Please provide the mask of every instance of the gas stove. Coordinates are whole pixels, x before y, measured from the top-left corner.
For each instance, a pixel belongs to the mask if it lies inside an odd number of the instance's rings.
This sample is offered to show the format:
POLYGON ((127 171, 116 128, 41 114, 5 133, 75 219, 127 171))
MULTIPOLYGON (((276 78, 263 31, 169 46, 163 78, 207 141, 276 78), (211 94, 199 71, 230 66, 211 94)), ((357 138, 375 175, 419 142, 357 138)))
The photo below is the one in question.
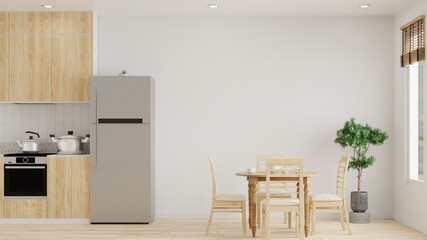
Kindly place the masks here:
POLYGON ((38 153, 25 153, 19 152, 21 153, 9 153, 2 155, 5 157, 46 157, 48 155, 57 154, 55 153, 40 152, 38 153))

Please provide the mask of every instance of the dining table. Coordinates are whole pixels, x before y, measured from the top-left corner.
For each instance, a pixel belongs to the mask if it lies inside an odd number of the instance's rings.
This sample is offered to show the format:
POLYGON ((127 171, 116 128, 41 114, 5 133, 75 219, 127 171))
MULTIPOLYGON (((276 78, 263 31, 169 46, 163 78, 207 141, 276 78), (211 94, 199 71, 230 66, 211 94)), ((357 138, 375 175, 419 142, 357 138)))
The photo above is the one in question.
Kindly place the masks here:
MULTIPOLYGON (((266 181, 266 171, 258 171, 254 172, 243 171, 235 173, 238 176, 246 177, 248 182, 249 210, 249 227, 252 232, 252 237, 256 236, 257 225, 256 221, 257 205, 257 188, 258 182, 266 181)), ((303 175, 304 203, 304 229, 305 237, 308 237, 308 233, 310 228, 310 223, 309 194, 311 178, 315 176, 319 176, 319 172, 314 172, 304 171, 303 175)), ((298 180, 298 174, 290 172, 290 173, 280 175, 280 178, 274 178, 278 181, 290 181, 290 182, 298 180)))

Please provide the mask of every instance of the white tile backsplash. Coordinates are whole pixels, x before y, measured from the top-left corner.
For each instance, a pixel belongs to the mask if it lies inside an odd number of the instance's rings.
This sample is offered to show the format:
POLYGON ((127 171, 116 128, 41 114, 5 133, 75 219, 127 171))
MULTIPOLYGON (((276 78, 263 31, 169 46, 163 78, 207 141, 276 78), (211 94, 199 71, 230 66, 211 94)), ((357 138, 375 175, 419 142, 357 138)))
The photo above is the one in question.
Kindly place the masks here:
MULTIPOLYGON (((2 104, 0 104, 0 124, 6 123, 5 122, 5 106, 2 104)), ((0 133, 1 135, 1 131, 0 133)))
POLYGON ((22 105, 18 104, 17 105, 13 107, 13 122, 14 124, 19 123, 23 122, 22 121, 22 116, 21 111, 22 105))
POLYGON ((22 104, 0 103, 0 143, 11 143, 17 140, 21 141, 27 139, 29 135, 24 132, 27 131, 33 131, 40 134, 40 142, 50 142, 49 134, 54 134, 57 136, 63 136, 70 130, 81 136, 89 134, 89 103, 45 104, 22 104))
POLYGON ((4 114, 4 123, 8 123, 12 124, 13 122, 13 104, 4 104, 5 109, 4 114))
POLYGON ((63 115, 63 123, 67 123, 69 124, 73 123, 73 105, 75 104, 66 104, 62 107, 64 108, 63 115))
POLYGON ((30 107, 30 123, 34 124, 38 124, 39 122, 39 104, 35 104, 33 105, 29 105, 30 107))
POLYGON ((47 104, 40 104, 38 108, 39 114, 38 113, 39 117, 39 123, 44 124, 47 122, 47 104))
POLYGON ((24 125, 24 123, 28 123, 28 125, 31 121, 30 117, 31 113, 31 110, 30 105, 23 105, 21 109, 21 121, 24 125))

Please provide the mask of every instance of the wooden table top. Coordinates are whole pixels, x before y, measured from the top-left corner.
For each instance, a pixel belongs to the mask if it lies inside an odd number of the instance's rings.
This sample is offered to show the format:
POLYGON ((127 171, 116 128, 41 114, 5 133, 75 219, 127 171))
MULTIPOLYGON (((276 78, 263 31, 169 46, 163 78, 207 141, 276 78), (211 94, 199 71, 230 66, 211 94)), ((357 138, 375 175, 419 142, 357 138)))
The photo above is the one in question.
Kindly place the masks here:
MULTIPOLYGON (((236 174, 237 176, 252 177, 266 177, 266 173, 265 171, 261 171, 252 173, 250 173, 246 171, 241 171, 243 172, 237 172, 236 174)), ((288 173, 284 173, 278 172, 280 173, 274 173, 270 176, 274 177, 278 176, 283 177, 298 177, 299 175, 295 173, 290 172, 288 173)), ((303 175, 303 177, 309 177, 317 176, 321 175, 317 172, 304 172, 303 175)))

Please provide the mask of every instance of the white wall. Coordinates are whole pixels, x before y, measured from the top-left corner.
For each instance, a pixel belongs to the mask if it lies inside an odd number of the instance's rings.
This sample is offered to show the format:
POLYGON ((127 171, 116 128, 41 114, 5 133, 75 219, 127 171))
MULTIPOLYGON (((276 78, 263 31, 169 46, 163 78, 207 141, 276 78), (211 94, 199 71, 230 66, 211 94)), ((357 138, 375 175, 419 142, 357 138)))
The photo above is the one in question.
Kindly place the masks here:
POLYGON ((0 103, 0 143, 12 143, 18 140, 23 140, 28 139, 28 135, 24 132, 28 130, 38 132, 40 136, 39 142, 51 142, 48 135, 53 134, 60 136, 66 135, 68 130, 73 130, 74 134, 82 136, 89 133, 89 104, 87 103, 82 104, 78 103, 72 104, 22 104, 0 103))
MULTIPOLYGON (((407 180, 407 164, 408 158, 405 147, 405 114, 406 109, 405 96, 405 69, 401 68, 399 60, 401 52, 401 36, 400 27, 418 16, 427 14, 427 2, 420 0, 419 2, 395 16, 394 23, 394 37, 395 41, 393 62, 395 75, 394 80, 395 105, 394 116, 395 121, 394 126, 394 131, 395 135, 394 142, 394 171, 395 175, 394 180, 394 197, 395 201, 394 208, 394 218, 399 221, 419 230, 427 234, 427 222, 425 218, 427 215, 427 183, 417 183, 407 180)), ((427 76, 426 72, 427 66, 424 61, 424 81, 427 81, 427 76)), ((427 172, 426 164, 424 164, 424 173, 427 172)), ((426 129, 424 129, 424 136, 426 136, 426 129)), ((424 104, 425 109, 427 109, 427 104, 424 104)), ((426 144, 423 149, 427 149, 426 144)))
MULTIPOLYGON (((337 164, 341 154, 351 154, 350 148, 343 150, 333 142, 337 129, 352 116, 388 131, 391 137, 381 148, 372 148, 371 153, 377 156, 378 160, 375 166, 366 170, 363 177, 363 189, 369 191, 369 210, 374 218, 391 218, 393 210, 393 166, 392 162, 393 130, 393 19, 386 17, 360 18, 352 17, 152 17, 116 15, 99 15, 98 38, 99 75, 116 75, 125 68, 129 75, 152 75, 156 82, 156 213, 158 217, 207 217, 210 208, 211 192, 211 182, 207 155, 211 154, 215 161, 219 192, 247 193, 247 179, 235 176, 235 172, 255 166, 255 154, 260 153, 283 153, 305 159, 306 170, 319 171, 322 175, 313 179, 312 193, 334 192, 337 164)), ((348 191, 356 190, 356 178, 353 170, 348 178, 348 191)))

